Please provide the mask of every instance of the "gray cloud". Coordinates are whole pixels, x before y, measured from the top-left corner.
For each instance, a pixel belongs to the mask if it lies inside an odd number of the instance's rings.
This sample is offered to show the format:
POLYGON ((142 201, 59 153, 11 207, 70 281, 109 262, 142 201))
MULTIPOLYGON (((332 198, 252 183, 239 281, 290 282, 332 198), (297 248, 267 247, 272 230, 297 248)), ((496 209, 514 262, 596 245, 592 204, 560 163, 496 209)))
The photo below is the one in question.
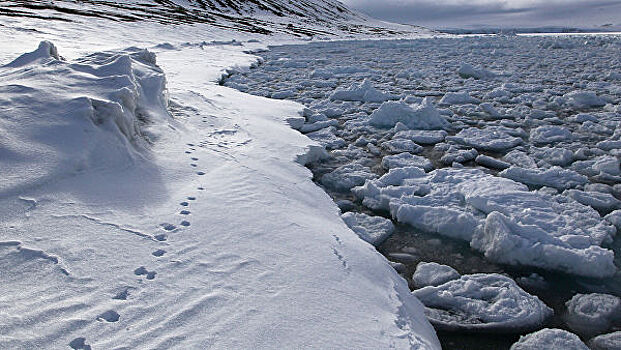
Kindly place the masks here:
POLYGON ((481 25, 501 26, 505 27, 528 26, 575 26, 579 27, 594 26, 610 23, 616 25, 621 24, 621 0, 490 0, 447 0, 443 1, 423 0, 342 0, 351 7, 366 13, 373 17, 394 22, 418 24, 436 27, 471 27, 481 25))

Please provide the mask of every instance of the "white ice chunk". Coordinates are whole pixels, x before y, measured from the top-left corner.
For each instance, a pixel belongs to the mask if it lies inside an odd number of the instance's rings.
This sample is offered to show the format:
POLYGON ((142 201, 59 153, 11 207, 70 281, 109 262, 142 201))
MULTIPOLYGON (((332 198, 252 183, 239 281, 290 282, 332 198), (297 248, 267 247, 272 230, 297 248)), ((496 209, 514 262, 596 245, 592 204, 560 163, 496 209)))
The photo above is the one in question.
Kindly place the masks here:
POLYGON ((589 348, 582 342, 578 336, 564 330, 558 329, 550 329, 546 328, 539 331, 520 337, 519 341, 515 343, 511 346, 510 350, 542 350, 546 349, 579 350, 589 350, 589 348))
POLYGON ((382 102, 397 98, 396 96, 386 93, 384 93, 376 89, 372 84, 370 80, 366 79, 360 84, 354 84, 348 88, 341 88, 334 91, 330 97, 331 100, 353 101, 372 102, 382 102))
POLYGON ((508 168, 512 165, 510 163, 499 160, 485 155, 480 155, 475 158, 475 162, 486 167, 494 169, 498 169, 503 170, 508 168))
POLYGON ((382 143, 381 146, 385 149, 392 153, 399 153, 406 152, 415 153, 419 153, 423 151, 423 147, 417 144, 410 140, 406 139, 394 139, 382 143))
POLYGON ((563 194, 585 205, 587 205, 599 211, 609 212, 616 209, 621 208, 621 201, 617 200, 615 197, 608 193, 594 192, 587 192, 579 190, 571 189, 563 192, 563 194))
POLYGON ((447 140, 456 142, 468 146, 473 147, 480 151, 502 152, 517 146, 524 141, 520 138, 509 135, 502 127, 496 127, 492 126, 480 129, 473 127, 461 130, 458 134, 446 138, 447 140))
POLYGON ((426 171, 430 171, 434 168, 432 164, 427 158, 420 156, 411 154, 411 153, 404 152, 399 154, 384 157, 381 164, 383 168, 388 170, 393 168, 414 167, 418 167, 423 169, 426 171))
POLYGON ((572 136, 571 131, 566 128, 560 126, 548 125, 544 125, 531 130, 530 137, 530 141, 536 144, 548 144, 571 140, 572 136))
POLYGON ((554 166, 548 169, 527 169, 519 167, 512 167, 503 171, 499 175, 504 177, 530 185, 537 186, 547 186, 562 190, 571 188, 588 183, 588 178, 572 170, 562 168, 557 166, 554 166))
POLYGON ((375 246, 379 245, 394 233, 394 226, 390 220, 379 216, 372 216, 362 213, 348 212, 340 216, 347 225, 349 227, 365 241, 375 246))
POLYGON ((565 303, 568 311, 566 318, 568 326, 573 330, 581 334, 594 335, 599 334, 608 330, 613 322, 621 320, 621 298, 607 294, 593 293, 591 294, 577 294, 565 303))
POLYGON ((440 264, 433 262, 420 262, 417 266, 412 278, 413 281, 416 288, 422 288, 428 286, 437 286, 452 280, 460 278, 460 274, 456 270, 449 266, 440 264))
POLYGON ((589 341, 590 348, 593 350, 621 350, 621 331, 618 331, 611 333, 597 336, 589 341))
POLYGON ((471 65, 467 63, 462 63, 458 71, 459 76, 465 79, 469 78, 480 79, 490 78, 496 76, 492 71, 486 70, 482 68, 476 68, 471 65))
POLYGON ((440 114, 433 104, 431 98, 425 98, 421 104, 413 107, 402 101, 389 101, 385 102, 375 111, 370 115, 369 124, 376 127, 385 128, 393 128, 398 121, 402 123, 411 129, 421 129, 425 130, 436 129, 444 129, 450 127, 450 123, 445 119, 440 114))
POLYGON ((580 108, 599 107, 603 106, 607 103, 594 92, 590 91, 573 91, 562 96, 568 100, 570 105, 580 108))
POLYGON ((536 329, 541 326, 554 312, 535 296, 529 294, 519 287, 511 278, 498 274, 473 274, 462 276, 438 286, 429 286, 413 291, 414 295, 425 305, 427 317, 436 329, 455 331, 483 331, 506 332, 518 332, 536 329))
POLYGON ((555 270, 577 275, 600 278, 609 277, 616 273, 613 252, 596 245, 592 245, 591 240, 588 236, 568 234, 564 236, 556 237, 537 226, 521 224, 505 215, 498 212, 493 212, 487 216, 482 234, 477 235, 470 245, 483 252, 488 259, 498 262, 513 265, 533 266, 551 270, 555 270))
POLYGON ((467 92, 447 92, 439 102, 439 104, 444 105, 449 105, 470 104, 475 104, 480 103, 480 100, 473 97, 467 92))
POLYGON ((327 187, 339 191, 348 191, 353 187, 364 184, 367 179, 373 179, 378 176, 372 172, 370 168, 357 163, 350 163, 342 166, 329 173, 326 174, 321 177, 321 183, 327 187))
POLYGON ((405 139, 409 139, 418 144, 427 145, 437 144, 438 143, 444 141, 448 133, 443 130, 405 130, 399 131, 393 136, 393 139, 403 138, 405 139))

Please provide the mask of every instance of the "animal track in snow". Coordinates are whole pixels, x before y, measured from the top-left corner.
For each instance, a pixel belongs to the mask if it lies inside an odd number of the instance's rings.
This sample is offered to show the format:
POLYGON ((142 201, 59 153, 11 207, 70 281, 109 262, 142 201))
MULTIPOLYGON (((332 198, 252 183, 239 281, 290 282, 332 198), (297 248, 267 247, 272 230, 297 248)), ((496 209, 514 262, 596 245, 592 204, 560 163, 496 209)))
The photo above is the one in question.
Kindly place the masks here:
POLYGON ((163 242, 161 241, 166 241, 167 239, 167 235, 162 233, 162 234, 155 235, 154 238, 158 241, 163 242))
POLYGON ((183 210, 179 212, 181 213, 179 214, 184 215, 189 215, 191 212, 187 210, 183 210))
POLYGON ((188 197, 187 198, 187 199, 192 201, 196 200, 196 197, 190 196, 188 197))
POLYGON ((183 226, 187 227, 190 226, 190 222, 189 221, 185 221, 185 220, 181 222, 180 225, 183 226))
POLYGON ((198 161, 200 159, 196 157, 192 157, 191 160, 196 161, 198 161))
POLYGON ((130 287, 125 287, 125 288, 117 293, 112 299, 117 300, 127 300, 130 294, 130 290, 134 288, 130 287))
POLYGON ((152 280, 154 279, 157 272, 153 271, 149 271, 143 266, 140 267, 134 270, 134 274, 138 276, 146 275, 146 279, 148 280, 152 280))
POLYGON ((180 205, 183 206, 188 206, 189 204, 190 203, 183 201, 185 202, 181 202, 180 205))
POLYGON ((343 256, 343 255, 340 254, 338 250, 334 248, 333 250, 333 254, 340 260, 343 265, 344 268, 347 268, 347 263, 343 256))
POLYGON ((92 349, 90 345, 86 344, 86 338, 83 337, 79 337, 74 339, 68 344, 72 349, 77 350, 90 350, 92 349))
POLYGON ((201 171, 197 172, 197 174, 201 176, 204 175, 205 175, 205 173, 201 171))
POLYGON ((116 322, 120 320, 120 316, 116 311, 112 310, 109 310, 99 315, 97 318, 98 321, 112 322, 116 322))
POLYGON ((165 250, 159 249, 153 252, 152 253, 153 256, 159 257, 163 256, 166 252, 165 250))
POLYGON ((163 223, 159 225, 166 231, 172 231, 176 229, 176 226, 172 224, 167 223, 163 223))

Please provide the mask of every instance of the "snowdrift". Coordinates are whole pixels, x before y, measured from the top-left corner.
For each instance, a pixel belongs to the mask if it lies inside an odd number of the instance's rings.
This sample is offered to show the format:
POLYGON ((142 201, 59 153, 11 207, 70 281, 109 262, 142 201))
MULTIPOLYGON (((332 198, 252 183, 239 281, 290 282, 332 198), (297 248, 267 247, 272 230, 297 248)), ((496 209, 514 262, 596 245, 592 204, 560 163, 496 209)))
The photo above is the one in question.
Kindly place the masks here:
POLYGON ((43 41, 35 51, 24 54, 5 66, 0 67, 0 104, 5 112, 0 115, 0 133, 4 136, 0 144, 0 196, 16 193, 30 187, 91 169, 116 168, 129 166, 138 158, 144 157, 146 148, 172 120, 167 111, 166 81, 163 72, 156 64, 154 54, 146 50, 133 49, 117 52, 102 52, 87 56, 75 62, 64 61, 51 41, 43 41))

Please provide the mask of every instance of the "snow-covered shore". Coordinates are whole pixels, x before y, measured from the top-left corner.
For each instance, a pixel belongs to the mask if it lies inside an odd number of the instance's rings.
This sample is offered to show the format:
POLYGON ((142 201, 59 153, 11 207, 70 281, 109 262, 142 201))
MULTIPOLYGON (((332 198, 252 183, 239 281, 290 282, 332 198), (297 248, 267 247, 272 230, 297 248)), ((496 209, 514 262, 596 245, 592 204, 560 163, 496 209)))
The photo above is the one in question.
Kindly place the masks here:
POLYGON ((0 225, 0 257, 3 284, 0 288, 0 348, 172 348, 439 348, 438 338, 423 314, 423 307, 385 259, 344 224, 332 199, 311 181, 312 173, 301 164, 322 154, 314 142, 289 127, 288 120, 299 118, 302 105, 252 96, 216 84, 229 68, 244 69, 258 60, 243 51, 264 48, 264 43, 248 42, 252 35, 235 35, 243 44, 229 42, 228 31, 201 31, 195 26, 170 28, 157 25, 120 24, 97 20, 89 26, 34 20, 10 20, 3 24, 0 63, 2 114, 0 225), (35 49, 41 40, 46 40, 34 54, 12 62, 18 55, 35 49))

